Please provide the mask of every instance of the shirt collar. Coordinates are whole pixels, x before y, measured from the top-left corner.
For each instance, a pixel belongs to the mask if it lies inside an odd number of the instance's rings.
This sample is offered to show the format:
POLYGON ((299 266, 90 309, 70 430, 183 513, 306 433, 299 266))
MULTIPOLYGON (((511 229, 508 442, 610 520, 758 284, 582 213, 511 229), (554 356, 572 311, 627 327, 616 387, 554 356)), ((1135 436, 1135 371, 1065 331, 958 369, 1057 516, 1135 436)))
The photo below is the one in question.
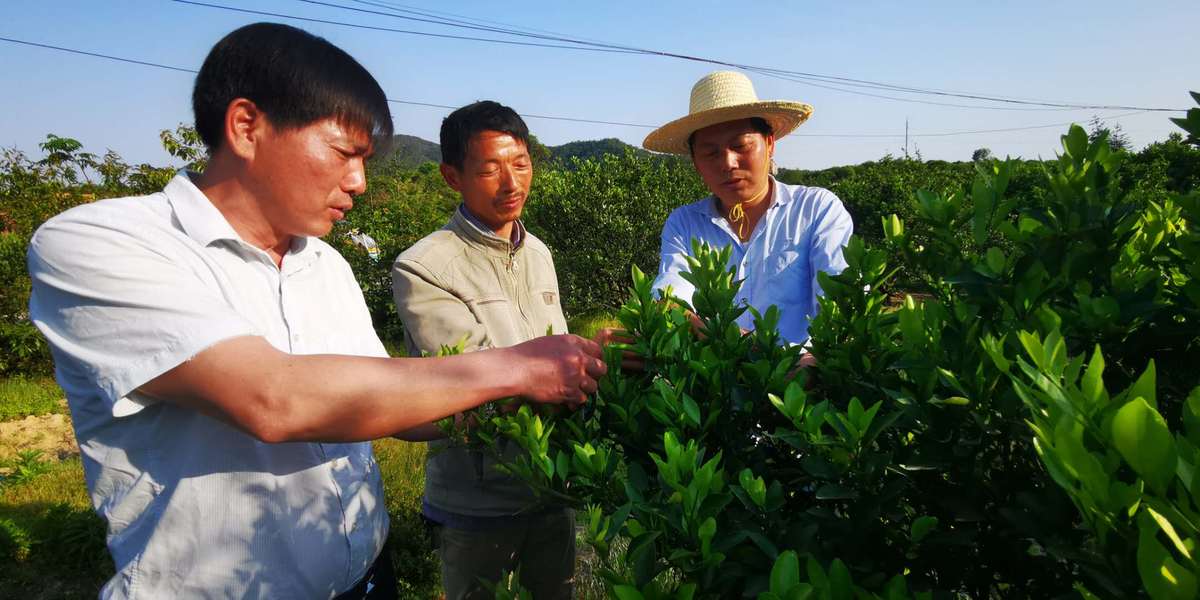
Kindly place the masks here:
MULTIPOLYGON (((500 240, 504 239, 498 236, 472 213, 467 207, 465 203, 459 204, 459 210, 470 226, 474 227, 479 233, 500 240)), ((520 248, 525 238, 525 230, 522 223, 519 219, 514 222, 511 238, 507 241, 512 244, 513 248, 520 248)))
MULTIPOLYGON (((786 184, 780 182, 772 176, 769 175, 773 191, 771 203, 768 207, 768 214, 770 214, 770 208, 785 205, 792 200, 792 195, 787 188, 786 184)), ((715 195, 709 195, 709 201, 702 204, 705 215, 713 219, 724 219, 717 208, 719 200, 715 195)))
MULTIPOLYGON (((211 201, 195 184, 191 178, 197 174, 181 168, 163 190, 184 233, 199 244, 206 247, 217 241, 229 240, 241 245, 263 252, 242 240, 222 213, 215 207, 211 201)), ((292 241, 288 254, 303 263, 308 264, 320 252, 316 244, 310 244, 307 236, 295 236, 292 241)))

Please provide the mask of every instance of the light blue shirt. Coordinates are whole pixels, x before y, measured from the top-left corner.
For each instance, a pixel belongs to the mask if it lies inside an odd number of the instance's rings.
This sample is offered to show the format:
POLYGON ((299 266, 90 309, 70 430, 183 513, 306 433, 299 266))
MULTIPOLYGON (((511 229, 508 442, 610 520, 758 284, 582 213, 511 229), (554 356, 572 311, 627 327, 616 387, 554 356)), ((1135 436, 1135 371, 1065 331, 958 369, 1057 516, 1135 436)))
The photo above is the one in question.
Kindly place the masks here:
MULTIPOLYGON (((787 185, 773 179, 774 191, 770 206, 757 224, 748 241, 743 244, 717 208, 717 198, 710 196, 674 210, 668 218, 662 231, 659 272, 653 287, 660 292, 670 285, 674 295, 690 303, 695 288, 680 275, 688 269, 685 257, 691 253, 691 240, 695 238, 715 247, 733 246, 729 267, 736 267, 736 277, 743 280, 737 300, 762 312, 774 304, 780 311, 779 333, 788 343, 803 344, 808 340, 808 323, 818 310, 817 299, 821 292, 816 276, 819 271, 836 274, 845 268, 843 249, 853 232, 852 219, 837 196, 823 188, 787 185)), ((753 316, 748 310, 737 322, 746 329, 753 328, 753 316)))

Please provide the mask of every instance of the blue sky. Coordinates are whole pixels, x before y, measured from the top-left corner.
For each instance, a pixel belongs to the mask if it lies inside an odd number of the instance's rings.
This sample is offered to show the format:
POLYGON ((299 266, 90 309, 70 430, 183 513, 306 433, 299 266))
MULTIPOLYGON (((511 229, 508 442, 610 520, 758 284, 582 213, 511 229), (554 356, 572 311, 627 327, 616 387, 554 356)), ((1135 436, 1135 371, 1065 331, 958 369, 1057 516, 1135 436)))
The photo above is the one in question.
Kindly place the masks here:
MULTIPOLYGON (((1200 2, 1021 1, 1005 2, 813 2, 747 1, 498 3, 478 1, 372 0, 589 39, 762 66, 918 87, 1068 103, 1189 108, 1188 89, 1200 89, 1200 2)), ((716 66, 662 57, 509 46, 422 37, 243 14, 163 0, 8 1, 0 12, 0 36, 195 69, 216 39, 242 24, 271 19, 303 27, 348 50, 375 75, 390 98, 456 106, 488 97, 525 113, 657 125, 685 114, 691 84, 716 66)), ((130 162, 170 163, 158 142, 158 131, 189 121, 192 75, 0 42, 0 144, 34 154, 47 133, 77 138, 97 155, 112 148, 130 162)), ((899 102, 750 74, 761 98, 801 100, 816 107, 812 120, 778 144, 777 161, 784 167, 812 168, 851 164, 903 153, 904 138, 842 137, 880 134, 903 135, 906 118, 912 135, 908 147, 926 159, 967 160, 975 148, 988 147, 998 156, 1052 157, 1065 127, 941 137, 920 134, 1047 125, 1127 113, 1121 110, 982 110, 899 102)), ((215 4, 376 26, 497 37, 292 0, 204 0, 215 4)), ((530 127, 547 145, 613 136, 638 145, 650 129, 529 118, 530 127)), ((446 109, 392 105, 396 131, 434 140, 446 109)), ((1141 113, 1117 120, 1138 148, 1175 130, 1164 113, 1141 113)), ((966 100, 888 92, 897 96, 935 102, 972 103, 966 100)), ((327 0, 335 4, 375 10, 365 2, 327 0)))

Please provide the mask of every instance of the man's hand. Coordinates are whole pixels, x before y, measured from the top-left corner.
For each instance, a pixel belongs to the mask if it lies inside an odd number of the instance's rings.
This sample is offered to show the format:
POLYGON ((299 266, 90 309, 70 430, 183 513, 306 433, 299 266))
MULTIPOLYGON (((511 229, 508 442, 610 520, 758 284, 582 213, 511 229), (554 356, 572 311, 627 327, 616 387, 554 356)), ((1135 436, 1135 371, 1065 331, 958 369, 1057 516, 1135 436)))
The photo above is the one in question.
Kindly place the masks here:
POLYGON ((523 391, 520 395, 534 402, 544 403, 577 405, 585 402, 587 396, 597 390, 597 380, 607 372, 607 368, 601 357, 601 347, 593 341, 569 334, 541 337, 509 348, 516 360, 507 367, 522 370, 523 391))
MULTIPOLYGON (((635 343, 635 338, 626 330, 618 328, 601 328, 591 339, 602 348, 612 343, 616 343, 629 345, 635 343)), ((645 363, 643 358, 631 350, 625 349, 622 353, 621 366, 623 370, 631 370, 640 371, 644 369, 645 363)))

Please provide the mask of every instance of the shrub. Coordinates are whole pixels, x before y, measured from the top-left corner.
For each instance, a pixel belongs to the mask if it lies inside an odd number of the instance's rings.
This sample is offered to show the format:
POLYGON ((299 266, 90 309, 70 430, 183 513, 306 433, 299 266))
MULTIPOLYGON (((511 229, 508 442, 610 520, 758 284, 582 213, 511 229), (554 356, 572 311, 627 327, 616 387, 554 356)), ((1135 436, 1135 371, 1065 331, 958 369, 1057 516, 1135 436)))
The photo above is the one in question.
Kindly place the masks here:
POLYGON ((848 268, 838 276, 820 276, 826 295, 810 330, 818 366, 790 381, 797 350, 777 346, 774 310, 757 316, 755 331, 745 336, 734 326, 736 286, 721 253, 697 249, 690 275, 698 290, 692 305, 669 306, 652 299, 648 278, 635 271, 632 295, 619 315, 648 364, 642 373, 621 373, 610 352, 610 370, 591 405, 569 416, 555 416, 524 407, 515 416, 494 418, 474 434, 486 444, 506 438, 528 452, 504 468, 544 493, 585 510, 588 540, 605 562, 610 594, 623 598, 815 595, 819 597, 881 596, 1056 597, 1078 590, 1089 597, 1185 597, 1195 589, 1193 467, 1197 458, 1192 428, 1171 425, 1200 419, 1200 377, 1193 364, 1200 345, 1200 213, 1196 192, 1151 202, 1121 187, 1120 170, 1126 155, 1075 126, 1063 138, 1063 154, 1047 169, 1041 194, 1010 194, 1014 164, 990 163, 964 191, 919 195, 911 219, 881 218, 884 241, 876 247, 855 237, 845 251, 848 268), (916 268, 928 293, 888 307, 898 268, 890 256, 916 268), (1083 369, 1083 354, 1100 346, 1106 368, 1083 369), (606 554, 618 535, 630 541, 625 554, 606 554), (698 336, 682 310, 693 309, 703 323, 698 336), (1130 390, 1098 405, 1094 398, 1122 388, 1130 390), (1078 389, 1092 405, 1074 402, 1078 389))
POLYGON ((675 208, 709 195, 690 164, 671 158, 640 156, 629 150, 623 155, 607 154, 597 159, 573 160, 569 168, 544 170, 537 173, 525 214, 526 226, 550 247, 554 257, 565 311, 568 316, 611 310, 620 305, 630 267, 635 264, 645 272, 656 273, 659 256, 661 230, 669 213, 675 208))
POLYGON ((356 200, 356 205, 326 238, 349 262, 365 297, 377 334, 393 348, 403 348, 403 329, 394 305, 391 289, 391 267, 394 260, 401 252, 426 235, 442 227, 447 221, 458 203, 458 196, 445 185, 434 163, 427 163, 416 170, 405 170, 394 164, 377 165, 370 170, 367 193, 356 200), (365 233, 376 241, 377 250, 374 256, 350 237, 351 232, 365 233))

